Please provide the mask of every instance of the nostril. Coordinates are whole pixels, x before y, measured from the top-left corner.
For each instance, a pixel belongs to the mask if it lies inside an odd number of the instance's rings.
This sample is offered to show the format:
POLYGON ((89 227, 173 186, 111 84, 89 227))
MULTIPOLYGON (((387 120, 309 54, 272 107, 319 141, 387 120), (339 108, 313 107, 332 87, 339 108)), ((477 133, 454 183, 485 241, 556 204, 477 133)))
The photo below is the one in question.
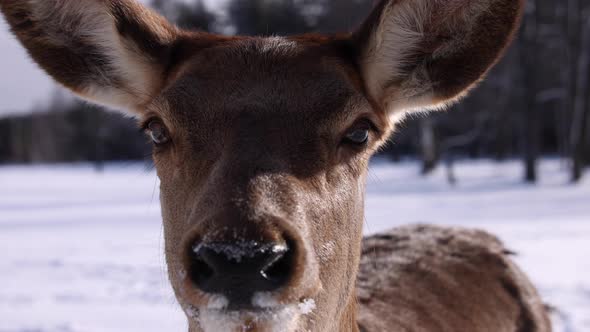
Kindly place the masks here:
POLYGON ((196 246, 189 250, 188 256, 190 257, 189 270, 189 275, 193 282, 198 285, 202 285, 210 280, 210 278, 214 277, 215 273, 214 267, 210 265, 207 261, 206 257, 202 254, 201 250, 196 246))
POLYGON ((264 278, 271 282, 279 285, 285 283, 291 274, 293 255, 293 251, 289 249, 288 243, 284 245, 278 245, 271 248, 271 255, 269 255, 268 261, 263 267, 260 272, 264 278))

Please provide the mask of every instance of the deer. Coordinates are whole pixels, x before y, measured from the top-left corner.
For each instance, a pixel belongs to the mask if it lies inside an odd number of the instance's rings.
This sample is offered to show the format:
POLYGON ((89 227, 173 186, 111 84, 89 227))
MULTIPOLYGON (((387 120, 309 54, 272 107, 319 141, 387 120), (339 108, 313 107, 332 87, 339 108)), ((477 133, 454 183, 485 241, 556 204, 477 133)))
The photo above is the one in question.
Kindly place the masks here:
POLYGON ((81 98, 136 118, 153 144, 153 158, 159 182, 168 277, 191 332, 248 331, 318 331, 544 332, 552 329, 540 294, 511 258, 511 254, 496 237, 480 230, 424 225, 404 226, 363 239, 364 197, 370 157, 377 152, 407 114, 447 109, 475 87, 504 53, 519 25, 525 0, 380 0, 363 24, 353 32, 330 35, 311 34, 292 36, 228 36, 181 29, 135 0, 0 0, 0 8, 12 31, 36 63, 56 81, 81 98))

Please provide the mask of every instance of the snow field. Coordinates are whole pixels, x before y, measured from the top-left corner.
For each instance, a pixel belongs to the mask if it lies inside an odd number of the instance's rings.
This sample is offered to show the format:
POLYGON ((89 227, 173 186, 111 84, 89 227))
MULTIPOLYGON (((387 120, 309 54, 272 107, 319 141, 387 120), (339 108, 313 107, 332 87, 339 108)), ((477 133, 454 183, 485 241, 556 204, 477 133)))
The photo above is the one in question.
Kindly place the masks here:
MULTIPOLYGON (((0 332, 153 332, 186 330, 185 318, 174 298, 166 277, 156 175, 140 164, 113 164, 100 174, 87 165, 0 167, 0 317, 0 332)), ((401 224, 420 222, 483 228, 499 236, 509 248, 519 253, 516 259, 537 285, 546 301, 558 310, 555 321, 556 332, 590 332, 590 188, 590 178, 576 186, 568 184, 566 171, 558 160, 545 160, 541 165, 542 181, 537 187, 521 184, 520 162, 495 163, 487 161, 457 163, 458 186, 452 187, 446 183, 443 168, 425 178, 418 176, 420 166, 414 162, 392 164, 377 160, 372 165, 368 183, 366 206, 366 233, 372 233, 401 224)))

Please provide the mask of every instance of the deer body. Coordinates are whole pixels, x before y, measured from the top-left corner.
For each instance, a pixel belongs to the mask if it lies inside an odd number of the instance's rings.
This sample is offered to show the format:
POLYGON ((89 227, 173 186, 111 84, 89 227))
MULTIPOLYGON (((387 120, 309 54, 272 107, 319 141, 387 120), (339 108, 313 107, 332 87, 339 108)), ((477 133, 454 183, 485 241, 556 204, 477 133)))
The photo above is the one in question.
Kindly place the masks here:
MULTIPOLYGON (((536 298, 527 281, 503 255, 495 250, 499 243, 490 240, 477 247, 470 240, 447 251, 443 242, 439 256, 425 254, 420 236, 399 252, 393 239, 383 257, 391 258, 378 273, 370 270, 369 255, 361 256, 365 180, 370 156, 385 142, 399 120, 410 111, 441 108, 461 97, 486 74, 509 42, 520 18, 521 0, 382 0, 356 33, 331 36, 312 35, 289 37, 230 37, 180 30, 133 0, 0 0, 0 7, 13 31, 35 60, 53 78, 83 98, 134 114, 154 143, 154 160, 160 180, 166 256, 170 281, 189 322, 189 331, 357 331, 359 327, 368 331, 548 331, 544 314, 534 307, 533 324, 516 330, 515 313, 529 304, 514 297, 522 292, 536 298), (420 272, 404 272, 409 264, 398 264, 396 258, 417 256, 424 257, 411 261, 429 266, 450 282, 433 281, 432 287, 442 287, 450 297, 461 294, 453 304, 443 296, 433 296, 428 303, 395 301, 429 285, 420 272), (475 248, 494 257, 490 261, 507 263, 504 273, 469 253, 475 248), (358 320, 356 278, 361 261, 361 308, 358 320), (386 296, 367 301, 366 294, 377 294, 381 286, 386 296), (467 295, 489 297, 488 302, 470 302, 467 295), (454 317, 464 310, 474 315, 471 320, 454 317), (514 287, 498 287, 497 278, 514 287), (467 249, 467 259, 453 260, 467 249), (393 287, 396 282, 404 282, 411 287, 393 287), (481 288, 463 287, 481 283, 481 288)), ((433 235, 445 232, 465 238, 462 231, 431 230, 433 235)))
POLYGON ((364 239, 357 289, 359 306, 358 320, 361 331, 386 331, 415 332, 438 331, 442 332, 467 331, 493 332, 498 331, 552 331, 545 307, 534 287, 510 258, 511 254, 497 238, 483 231, 457 228, 444 228, 425 225, 401 227, 364 239))

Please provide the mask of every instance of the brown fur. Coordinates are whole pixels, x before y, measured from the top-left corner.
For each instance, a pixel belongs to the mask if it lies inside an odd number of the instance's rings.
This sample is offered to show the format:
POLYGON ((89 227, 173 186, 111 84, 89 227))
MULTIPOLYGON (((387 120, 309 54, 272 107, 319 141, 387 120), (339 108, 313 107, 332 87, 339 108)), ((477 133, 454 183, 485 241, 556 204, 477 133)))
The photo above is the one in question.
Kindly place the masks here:
MULTIPOLYGON (((245 323, 250 331, 268 331, 278 328, 289 331, 358 331, 355 280, 360 262, 365 182, 369 158, 383 144, 394 128, 397 110, 417 105, 425 108, 453 99, 482 77, 508 42, 520 16, 521 0, 432 0, 425 11, 409 0, 382 1, 359 33, 331 36, 308 35, 285 38, 229 37, 179 30, 132 0, 0 0, 0 7, 12 29, 37 63, 59 82, 85 98, 131 111, 145 122, 155 119, 165 126, 172 142, 154 148, 154 158, 161 183, 161 199, 168 270, 175 293, 189 320, 190 331, 215 330, 217 321, 245 323), (257 294, 271 304, 274 319, 246 310, 230 313, 210 308, 220 302, 219 296, 201 291, 189 277, 192 245, 198 241, 234 242, 243 240, 263 242, 288 241, 292 244, 294 268, 286 285, 270 294, 257 294), (389 45, 373 49, 374 42, 410 30, 396 17, 400 3, 408 15, 420 23, 423 34, 406 42, 420 46, 389 45), (345 134, 361 120, 372 122, 368 144, 356 146, 344 142, 345 134), (314 312, 277 319, 279 314, 295 309, 303 300, 315 300, 314 312), (477 20, 465 19, 464 7, 476 14, 477 20), (374 70, 377 63, 396 70, 392 72, 374 70), (450 15, 449 22, 440 22, 442 13, 450 15), (457 45, 463 31, 470 36, 457 45), (396 96, 410 96, 416 100, 399 100, 396 96)), ((443 331, 506 331, 520 320, 523 332, 531 326, 544 326, 544 314, 527 308, 536 294, 506 258, 497 253, 498 242, 490 240, 477 247, 464 230, 398 231, 413 239, 399 257, 411 263, 399 265, 388 263, 400 241, 380 239, 384 253, 386 272, 369 272, 371 253, 363 254, 359 287, 361 294, 360 322, 363 330, 389 330, 395 326, 422 326, 422 330, 443 331), (446 233, 451 237, 448 242, 433 242, 429 249, 421 233, 446 233), (485 298, 472 308, 467 296, 485 298), (380 318, 371 323, 371 314, 380 318)))
POLYGON ((515 33, 524 4, 524 0, 381 0, 369 18, 353 37, 359 48, 365 51, 359 55, 363 72, 374 76, 368 77, 369 92, 385 107, 393 111, 408 108, 424 109, 443 106, 457 99, 482 79, 489 69, 500 57, 515 33), (392 43, 383 45, 379 43, 388 40, 392 43))
POLYGON ((35 61, 50 75, 57 81, 84 98, 110 106, 138 111, 161 87, 161 81, 170 62, 174 58, 171 52, 180 32, 163 18, 133 1, 109 0, 52 1, 36 0, 1 0, 0 7, 13 31, 35 61))
POLYGON ((360 304, 359 321, 362 331, 434 331, 445 332, 470 331, 493 332, 543 332, 551 330, 546 311, 535 289, 509 256, 509 252, 498 239, 482 231, 456 228, 444 228, 422 225, 399 228, 366 238, 363 242, 363 250, 357 286, 358 298, 360 304))

